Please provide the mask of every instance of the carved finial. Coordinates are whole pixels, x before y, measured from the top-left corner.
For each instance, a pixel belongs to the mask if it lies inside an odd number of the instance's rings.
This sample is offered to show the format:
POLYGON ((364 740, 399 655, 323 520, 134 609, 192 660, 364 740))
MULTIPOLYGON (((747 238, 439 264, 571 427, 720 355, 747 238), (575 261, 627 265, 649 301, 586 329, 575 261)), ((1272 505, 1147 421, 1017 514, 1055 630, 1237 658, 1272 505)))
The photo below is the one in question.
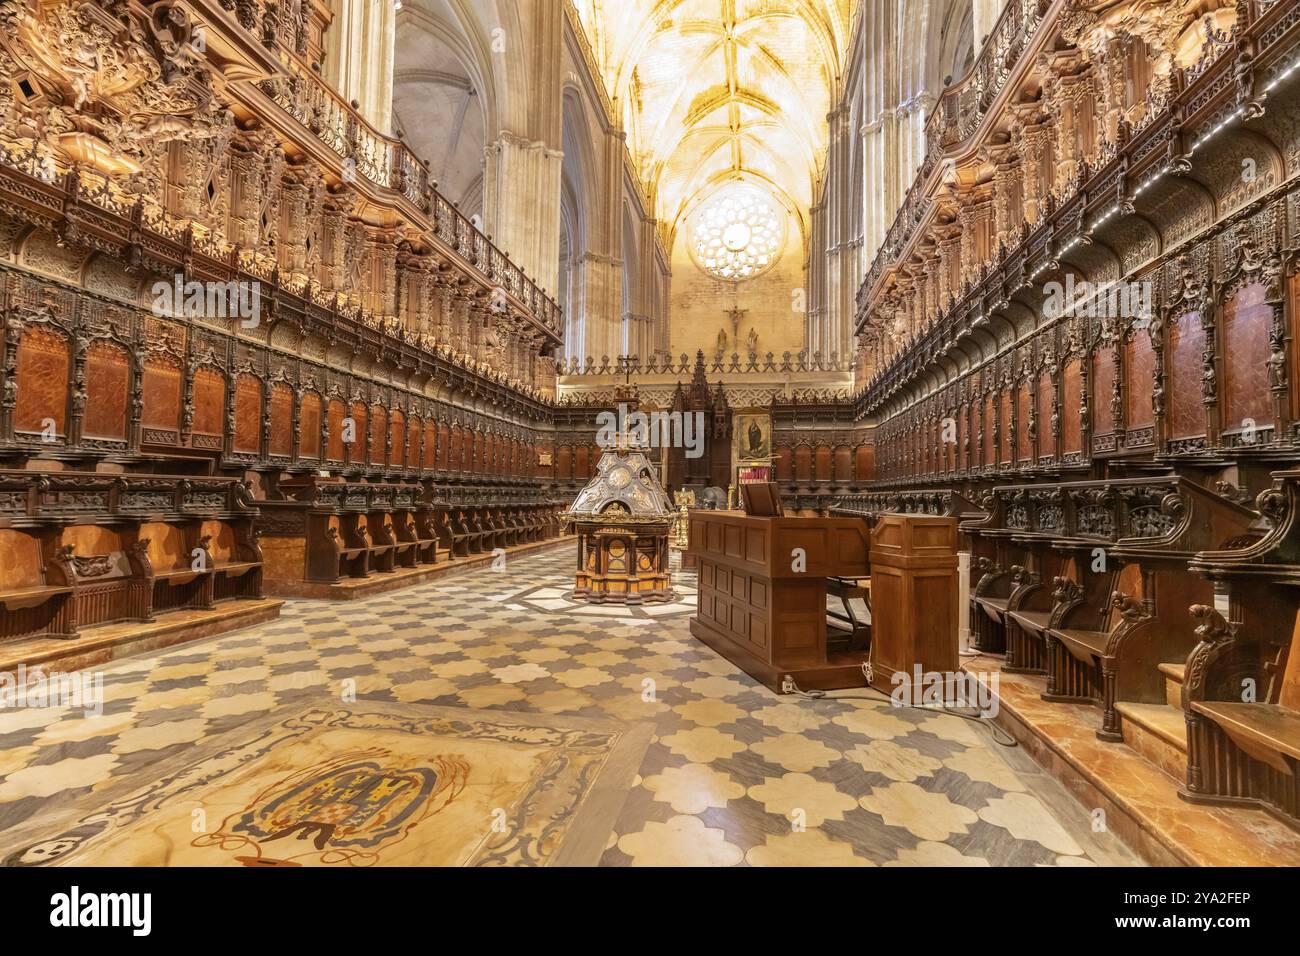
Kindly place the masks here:
POLYGON ((1149 616, 1142 602, 1127 596, 1117 590, 1112 593, 1111 605, 1120 612, 1121 616, 1127 621, 1134 622, 1144 619, 1149 616))
POLYGON ((1196 636, 1202 641, 1213 643, 1229 639, 1235 635, 1236 625, 1229 622, 1215 608, 1205 605, 1192 605, 1189 610, 1190 616, 1201 624, 1195 629, 1196 636))

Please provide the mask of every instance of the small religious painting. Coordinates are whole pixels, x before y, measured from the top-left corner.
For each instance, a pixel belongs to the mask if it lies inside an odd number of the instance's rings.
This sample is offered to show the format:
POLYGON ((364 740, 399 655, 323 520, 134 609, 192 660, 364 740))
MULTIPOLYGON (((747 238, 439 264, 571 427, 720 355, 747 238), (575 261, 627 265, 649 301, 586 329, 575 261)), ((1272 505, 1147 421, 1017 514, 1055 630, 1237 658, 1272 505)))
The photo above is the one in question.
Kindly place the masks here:
POLYGON ((738 459, 742 461, 767 461, 771 456, 771 423, 770 416, 766 414, 740 414, 735 417, 734 433, 736 440, 738 459))

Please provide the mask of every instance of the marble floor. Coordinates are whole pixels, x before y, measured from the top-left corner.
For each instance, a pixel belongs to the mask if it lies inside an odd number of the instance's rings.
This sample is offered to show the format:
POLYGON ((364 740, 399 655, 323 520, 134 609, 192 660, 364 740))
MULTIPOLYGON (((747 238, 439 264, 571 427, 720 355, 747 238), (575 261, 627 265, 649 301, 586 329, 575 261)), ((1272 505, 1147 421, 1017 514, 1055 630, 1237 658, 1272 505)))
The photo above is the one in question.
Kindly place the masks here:
MULTIPOLYGON (((640 742, 622 751, 627 780, 605 790, 600 814, 550 808, 552 817, 569 821, 569 852, 538 853, 522 858, 459 848, 422 857, 414 840, 380 863, 589 863, 605 865, 893 865, 1138 865, 1139 861, 1110 833, 1093 831, 1088 812, 1019 750, 997 745, 985 725, 940 712, 894 708, 883 698, 808 700, 776 696, 692 638, 687 627, 696 594, 689 574, 676 574, 677 603, 640 609, 578 607, 565 597, 573 558, 566 549, 513 559, 501 572, 484 569, 356 602, 289 601, 278 621, 103 667, 103 714, 89 717, 77 708, 0 708, 0 858, 55 840, 79 820, 102 820, 162 775, 210 779, 199 761, 239 752, 269 727, 284 727, 312 708, 398 719, 451 719, 460 732, 496 720, 551 734, 589 727, 640 742)), ((453 765, 469 786, 476 784, 474 761, 453 765)), ((500 777, 491 755, 482 756, 481 776, 500 777)), ((296 767, 267 791, 288 785, 296 767)))

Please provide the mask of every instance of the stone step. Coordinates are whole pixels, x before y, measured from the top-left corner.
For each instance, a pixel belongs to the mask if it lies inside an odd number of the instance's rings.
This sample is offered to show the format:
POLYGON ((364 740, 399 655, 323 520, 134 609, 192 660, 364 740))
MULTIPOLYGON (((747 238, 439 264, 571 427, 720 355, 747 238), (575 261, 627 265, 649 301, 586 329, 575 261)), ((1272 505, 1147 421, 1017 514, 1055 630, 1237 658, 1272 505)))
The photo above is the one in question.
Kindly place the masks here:
POLYGON ((1122 735, 1125 743, 1136 752, 1176 780, 1184 780, 1186 772, 1186 725, 1181 709, 1158 703, 1119 702, 1115 707, 1122 717, 1122 735))

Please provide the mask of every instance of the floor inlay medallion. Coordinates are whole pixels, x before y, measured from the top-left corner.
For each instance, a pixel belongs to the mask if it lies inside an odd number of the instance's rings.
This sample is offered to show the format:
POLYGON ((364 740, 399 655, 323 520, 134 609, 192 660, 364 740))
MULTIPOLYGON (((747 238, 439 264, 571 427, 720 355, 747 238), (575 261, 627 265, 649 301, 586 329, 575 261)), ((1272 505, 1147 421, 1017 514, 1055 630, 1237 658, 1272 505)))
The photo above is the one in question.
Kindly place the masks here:
MULTIPOLYGON (((22 828, 5 834, 5 865, 210 866, 540 865, 596 863, 650 737, 651 726, 360 701, 348 709, 327 698, 288 717, 278 714, 204 744, 197 755, 181 756, 141 772, 147 782, 58 828, 43 818, 36 829, 50 835, 25 836, 22 828)), ((114 788, 119 793, 135 782, 127 777, 114 788)))

